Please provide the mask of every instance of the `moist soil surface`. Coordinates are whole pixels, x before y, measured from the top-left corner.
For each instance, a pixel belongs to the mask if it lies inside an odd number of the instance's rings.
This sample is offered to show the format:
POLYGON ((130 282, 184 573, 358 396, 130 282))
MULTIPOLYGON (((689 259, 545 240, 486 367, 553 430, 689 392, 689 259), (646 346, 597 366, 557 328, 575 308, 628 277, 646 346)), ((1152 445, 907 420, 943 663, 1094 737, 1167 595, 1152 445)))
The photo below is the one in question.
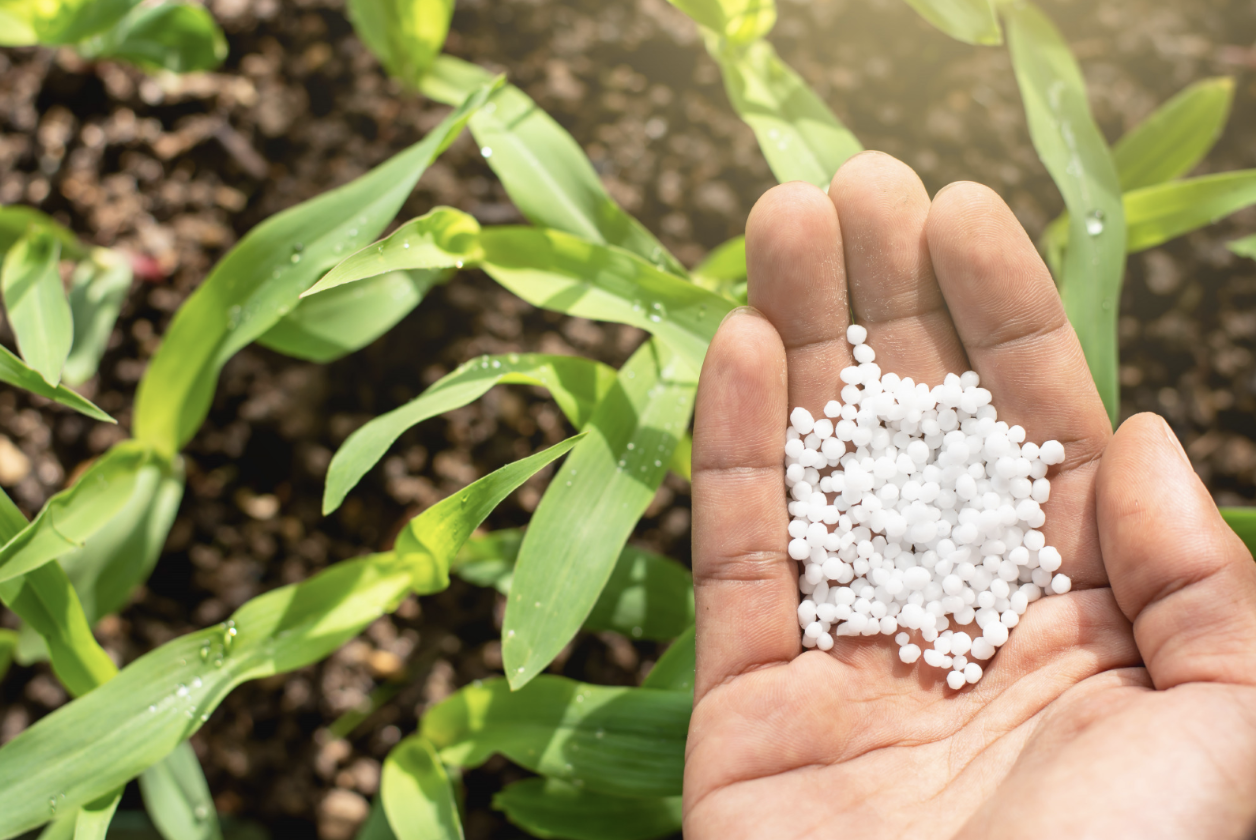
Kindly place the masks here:
MULTIPOLYGON (((265 217, 352 179, 423 136, 448 110, 391 82, 355 36, 339 1, 211 0, 209 5, 228 35, 230 55, 216 73, 158 80, 114 63, 86 63, 67 50, 0 50, 0 203, 31 204, 55 216, 90 243, 128 250, 141 268, 99 372, 83 391, 121 422, 101 425, 10 388, 0 390, 0 481, 28 515, 128 430, 135 387, 177 308, 233 243, 265 217)), ((346 359, 319 366, 250 346, 224 368, 209 418, 186 451, 188 488, 156 571, 120 614, 101 620, 96 635, 121 665, 179 635, 221 621, 249 598, 353 556, 385 548, 406 519, 492 469, 565 438, 571 429, 545 393, 512 385, 407 432, 333 516, 319 514, 323 479, 330 456, 350 432, 477 354, 530 351, 584 354, 618 366, 644 338, 637 329, 567 318, 531 307, 468 270, 439 288, 385 337, 346 359)), ((774 182, 750 131, 734 115, 695 27, 663 0, 461 0, 446 51, 507 74, 581 142, 611 192, 690 267, 725 239, 741 233, 752 204, 774 182)), ((324 662, 236 689, 193 739, 221 813, 289 840, 351 838, 378 789, 381 760, 429 706, 472 680, 500 673, 501 596, 456 580, 446 592, 404 604, 324 662), (343 720, 383 685, 390 695, 351 730, 343 720)), ((867 146, 895 155, 917 169, 931 193, 953 180, 979 180, 999 191, 1034 238, 1063 205, 1032 147, 1006 50, 960 45, 928 27, 902 0, 782 0, 774 45, 867 146)), ((1256 496, 1256 264, 1226 251, 1225 242, 1256 230, 1254 210, 1130 258, 1120 310, 1122 416, 1153 410, 1168 418, 1219 504, 1252 504, 1256 496)), ((1256 6, 1236 0, 1186 4, 1159 0, 1044 1, 1082 63, 1096 117, 1112 141, 1191 81, 1222 74, 1236 77, 1234 117, 1198 174, 1256 166, 1256 6)), ((466 133, 425 175, 398 218, 411 218, 441 203, 465 210, 486 224, 523 222, 466 133)), ((599 684, 636 685, 663 648, 607 633, 580 635, 550 670, 599 684)), ((0 744, 68 700, 47 666, 14 667, 0 685, 0 744)), ((671 475, 634 533, 634 543, 689 562, 689 486, 671 475)), ((489 806, 493 791, 527 773, 499 758, 465 775, 468 838, 523 836, 489 806)), ((549 478, 546 470, 509 498, 487 521, 494 528, 525 525, 549 478)), ((121 807, 142 807, 133 784, 121 807)))

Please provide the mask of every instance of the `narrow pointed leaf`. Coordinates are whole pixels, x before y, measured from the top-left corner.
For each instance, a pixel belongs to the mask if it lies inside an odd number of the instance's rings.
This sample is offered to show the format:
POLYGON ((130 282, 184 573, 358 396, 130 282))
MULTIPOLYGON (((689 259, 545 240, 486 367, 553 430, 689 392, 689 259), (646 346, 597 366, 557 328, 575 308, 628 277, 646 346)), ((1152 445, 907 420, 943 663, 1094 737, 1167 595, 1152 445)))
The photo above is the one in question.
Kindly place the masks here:
POLYGON ((345 286, 304 300, 258 340, 260 344, 283 354, 319 363, 331 362, 366 346, 384 334, 415 309, 431 289, 451 276, 450 272, 439 270, 389 271, 350 286, 345 286))
POLYGON ((614 382, 615 371, 607 366, 584 358, 538 354, 512 354, 504 356, 486 356, 466 363, 434 384, 416 399, 373 420, 352 434, 335 454, 329 467, 322 510, 327 514, 337 509, 351 490, 406 430, 425 420, 471 403, 496 385, 514 383, 536 385, 549 389, 559 407, 577 429, 582 428, 597 403, 614 382))
POLYGON ((4 347, 0 345, 0 380, 68 407, 84 415, 103 422, 116 423, 114 419, 87 399, 63 385, 50 386, 41 375, 4 347))
POLYGON ((760 39, 741 49, 708 37, 707 49, 721 66, 726 92, 734 109, 754 132, 769 166, 779 182, 801 180, 826 189, 837 170, 847 159, 863 150, 860 143, 794 70, 780 59, 769 42, 760 39))
POLYGON ((106 30, 121 20, 140 0, 46 0, 40 3, 33 0, 12 0, 4 4, 4 14, 19 22, 19 33, 0 32, 0 44, 26 44, 63 45, 75 43, 106 30), (29 35, 33 35, 32 41, 25 38, 29 35))
POLYGON ((747 275, 745 241, 745 236, 737 236, 716 247, 692 272, 696 282, 709 288, 704 281, 711 281, 723 284, 729 284, 746 279, 747 275))
POLYGON ((480 226, 472 216, 452 208, 438 207, 425 215, 409 221, 383 240, 368 245, 344 259, 300 297, 305 298, 345 284, 399 270, 461 267, 465 263, 475 263, 482 255, 479 244, 480 226))
POLYGON ((767 35, 775 24, 777 17, 777 11, 774 0, 668 0, 676 7, 702 26, 727 38, 732 44, 744 44, 767 35))
POLYGON ((1227 523, 1243 541, 1250 552, 1256 553, 1256 507, 1225 507, 1220 509, 1223 517, 1227 523))
POLYGON ((492 92, 487 88, 474 94, 421 141, 355 181, 271 217, 248 233, 221 261, 176 314, 138 389, 134 426, 136 437, 171 455, 190 439, 208 412, 221 367, 239 350, 264 334, 298 305, 299 297, 329 266, 376 236, 390 222, 428 165, 454 140, 470 116, 492 92))
POLYGON ((682 358, 654 339, 643 345, 623 366, 615 384, 598 405, 586 427, 589 436, 574 451, 541 499, 522 542, 503 623, 503 662, 512 687, 520 687, 544 670, 586 621, 613 572, 624 544, 664 478, 672 453, 692 413, 697 374, 682 358))
MULTIPOLYGON (((33 227, 49 233, 61 244, 63 259, 80 259, 87 256, 88 250, 71 231, 37 209, 21 205, 0 205, 0 259, 12 248, 12 246, 33 227)), ((0 30, 3 30, 3 18, 0 16, 0 30)))
POLYGON ((655 335, 696 370, 700 369, 707 347, 724 315, 734 307, 730 301, 678 278, 625 251, 589 242, 555 230, 505 226, 485 229, 481 237, 485 255, 482 268, 499 283, 533 305, 576 316, 634 325, 655 335))
POLYGON ((147 769, 139 776, 139 785, 146 811, 155 826, 165 840, 221 840, 222 834, 212 796, 198 757, 188 741, 183 741, 165 759, 147 769))
POLYGON ((1234 80, 1229 77, 1217 77, 1202 80, 1192 84, 1159 107, 1151 115, 1121 138, 1113 147, 1113 155, 1120 177, 1121 189, 1128 191, 1162 183, 1185 175, 1201 162, 1220 136, 1228 119, 1233 98, 1234 80))
POLYGON ((105 840, 113 817, 122 796, 123 790, 119 789, 83 806, 78 812, 75 823, 74 840, 105 840))
POLYGON ((420 736, 414 735, 403 740, 391 751, 384 762, 380 782, 380 798, 392 831, 399 840, 461 840, 464 836, 453 786, 432 744, 420 736))
POLYGON ((695 643, 695 628, 691 626, 677 638, 656 663, 643 682, 642 687, 692 692, 694 687, 696 654, 695 643))
POLYGON ((142 468, 153 460, 154 454, 146 445, 133 441, 126 441, 115 446, 94 462, 72 486, 54 495, 30 524, 0 548, 0 581, 12 580, 80 547, 103 528, 127 503, 133 495, 142 468))
POLYGON ((1002 5, 1014 70, 1026 110, 1031 138, 1039 155, 1062 194, 1070 213, 1069 243, 1059 287, 1069 319, 1077 333, 1098 390, 1114 423, 1119 408, 1118 351, 1116 340, 1116 321, 1125 260, 1125 223, 1119 178, 1112 155, 1090 112, 1082 74, 1059 33, 1041 11, 1028 2, 1002 5))
POLYGON ((0 628, 0 682, 4 678, 13 661, 14 653, 17 644, 18 636, 16 632, 8 629, 0 628))
POLYGON ((90 58, 110 58, 129 62, 150 73, 163 71, 182 73, 213 70, 221 64, 228 52, 225 36, 208 10, 201 6, 183 2, 169 2, 156 5, 138 6, 107 31, 78 46, 81 53, 90 58))
MULTIPOLYGON (((694 622, 694 606, 691 575, 685 567, 673 560, 632 546, 625 546, 620 553, 610 577, 584 623, 583 629, 595 632, 610 630, 637 639, 667 640, 674 638, 694 622)), ((451 572, 479 586, 492 586, 507 596, 510 592, 514 569, 524 532, 518 528, 494 532, 469 540, 451 566, 451 572)))
POLYGON ((1239 256, 1256 259, 1256 235, 1250 235, 1227 243, 1227 248, 1232 252, 1239 256))
POLYGON ((16 338, 21 357, 54 388, 60 383, 62 370, 73 339, 72 315, 59 272, 60 244, 50 233, 34 230, 16 243, 6 256, 0 275, 0 282, 7 316, 16 338))
POLYGON ((1002 43, 1002 34, 991 0, 906 0, 922 16, 941 31, 960 41, 971 44, 994 45, 1002 43))
POLYGON ((545 674, 521 689, 512 691, 505 680, 494 679, 467 686, 429 710, 421 721, 421 734, 436 746, 444 763, 465 768, 478 766, 497 752, 529 770, 576 784, 589 791, 636 797, 675 796, 681 793, 685 741, 693 698, 685 692, 596 686, 545 674))
POLYGON ((92 260, 80 263, 74 274, 68 298, 73 322, 73 338, 70 351, 63 370, 63 380, 72 385, 80 384, 95 375, 100 361, 106 349, 120 310, 131 287, 133 276, 129 262, 120 255, 100 249, 92 260))
MULTIPOLYGON (((678 276, 688 277, 682 265, 641 223, 621 208, 610 196, 581 147, 571 135, 519 88, 507 84, 471 120, 470 127, 482 152, 519 211, 534 225, 556 229, 602 244, 623 248, 678 276)), ((450 56, 441 56, 421 84, 422 91, 433 99, 451 104, 464 98, 468 90, 484 84, 489 77, 488 71, 450 56)))
POLYGON ((139 658, 98 689, 50 713, 0 749, 0 838, 7 840, 49 820, 48 798, 64 795, 63 808, 76 808, 116 788, 159 761, 193 734, 236 685, 298 668, 324 658, 382 614, 396 608, 409 591, 427 594, 448 585, 448 564, 469 535, 498 503, 539 469, 574 447, 579 435, 490 474, 418 516, 402 543, 405 553, 391 552, 340 562, 302 583, 281 587, 248 602, 225 623, 180 637, 139 658))
POLYGON ((1123 196, 1128 227, 1127 250, 1134 253, 1156 246, 1176 237, 1210 224, 1243 208, 1256 204, 1256 170, 1239 170, 1161 184, 1132 191, 1123 196))
MULTIPOLYGON (((117 674, 117 668, 92 635, 89 621, 67 576, 57 562, 50 562, 19 578, 0 583, 0 600, 24 621, 24 632, 36 632, 49 657, 55 674, 72 696, 82 696, 117 674)), ((27 527, 27 521, 7 495, 0 491, 0 537, 7 542, 27 527)))
POLYGON ((637 798, 615 796, 587 791, 557 779, 531 778, 509 784, 493 798, 493 808, 504 812, 511 822, 535 837, 562 840, 649 840, 674 834, 681 830, 682 805, 681 797, 637 798))
POLYGON ((349 17, 362 40, 383 64, 388 73, 409 86, 414 87, 441 51, 447 35, 454 7, 454 0, 348 0, 349 17))

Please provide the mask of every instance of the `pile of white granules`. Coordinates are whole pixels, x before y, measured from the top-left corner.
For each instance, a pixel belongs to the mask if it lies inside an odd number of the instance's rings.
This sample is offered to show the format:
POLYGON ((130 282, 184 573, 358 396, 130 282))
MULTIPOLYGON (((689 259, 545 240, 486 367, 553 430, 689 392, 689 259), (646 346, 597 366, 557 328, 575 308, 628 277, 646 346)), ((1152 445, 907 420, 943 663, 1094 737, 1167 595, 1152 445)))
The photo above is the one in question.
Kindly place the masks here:
POLYGON ((919 631, 925 664, 949 671, 946 682, 952 690, 981 680, 982 666, 1008 638, 1029 604, 1046 594, 1069 592, 1071 579, 1060 573, 1061 552, 1046 544, 1042 531, 1049 492, 1048 468, 1065 460, 1060 442, 1026 443, 1024 428, 999 421, 988 390, 979 387, 978 373, 950 374, 935 388, 880 370, 863 326, 853 325, 846 331, 857 365, 841 370, 841 401, 829 401, 820 420, 801 407, 792 410, 785 448, 790 520, 788 553, 804 567, 798 585, 805 598, 797 609, 805 647, 831 650, 835 636, 894 635, 902 662, 912 664, 923 656, 909 631, 919 631))

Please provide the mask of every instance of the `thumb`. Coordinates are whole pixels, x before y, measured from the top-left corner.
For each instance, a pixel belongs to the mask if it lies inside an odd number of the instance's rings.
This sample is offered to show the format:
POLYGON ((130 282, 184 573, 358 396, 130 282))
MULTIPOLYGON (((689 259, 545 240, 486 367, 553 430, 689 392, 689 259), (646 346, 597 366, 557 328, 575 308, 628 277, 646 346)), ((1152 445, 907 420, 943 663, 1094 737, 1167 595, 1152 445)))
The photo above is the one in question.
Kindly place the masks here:
POLYGON ((1102 553, 1110 585, 1120 607, 1133 624, 1136 643, 1157 690, 1195 681, 1256 685, 1256 565, 1242 541, 1228 528, 1169 426, 1155 414, 1139 414, 1123 422, 1103 456, 1097 479, 1097 512, 1102 553))

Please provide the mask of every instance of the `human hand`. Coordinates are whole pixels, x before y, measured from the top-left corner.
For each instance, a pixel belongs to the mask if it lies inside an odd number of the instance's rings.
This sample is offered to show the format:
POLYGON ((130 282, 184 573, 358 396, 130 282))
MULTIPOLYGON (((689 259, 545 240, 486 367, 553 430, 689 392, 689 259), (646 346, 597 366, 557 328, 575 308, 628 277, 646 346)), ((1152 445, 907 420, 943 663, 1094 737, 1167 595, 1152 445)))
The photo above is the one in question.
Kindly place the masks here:
POLYGON ((991 190, 968 182, 947 187, 931 201, 915 173, 889 156, 866 152, 841 167, 828 193, 798 182, 774 188, 757 203, 746 226, 750 304, 726 318, 708 352, 698 390, 694 436, 694 571, 697 606, 697 673, 685 768, 684 829, 687 840, 754 838, 989 838, 1249 837, 1256 822, 1256 563, 1220 517, 1169 428, 1155 415, 1136 415, 1114 436, 1048 271, 1015 216, 991 190), (816 414, 840 389, 837 372, 852 362, 845 336, 849 303, 883 369, 936 385, 946 372, 978 371, 1003 420, 1024 426, 1031 441, 1063 441, 1068 460, 1054 469, 1044 532, 1063 555, 1073 591, 1033 603, 976 686, 951 692, 942 671, 901 664, 889 638, 841 637, 831 652, 802 651, 797 618, 799 565, 789 558, 782 448, 788 412, 800 404, 816 414))

